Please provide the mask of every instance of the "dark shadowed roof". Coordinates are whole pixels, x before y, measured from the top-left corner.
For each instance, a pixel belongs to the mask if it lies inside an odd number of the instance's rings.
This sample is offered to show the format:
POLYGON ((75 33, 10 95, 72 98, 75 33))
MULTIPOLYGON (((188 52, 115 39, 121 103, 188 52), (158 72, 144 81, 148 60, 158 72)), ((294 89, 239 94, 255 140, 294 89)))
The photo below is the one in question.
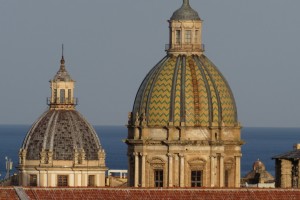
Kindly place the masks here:
POLYGON ((300 159, 300 150, 298 149, 291 151, 272 157, 272 159, 300 159))

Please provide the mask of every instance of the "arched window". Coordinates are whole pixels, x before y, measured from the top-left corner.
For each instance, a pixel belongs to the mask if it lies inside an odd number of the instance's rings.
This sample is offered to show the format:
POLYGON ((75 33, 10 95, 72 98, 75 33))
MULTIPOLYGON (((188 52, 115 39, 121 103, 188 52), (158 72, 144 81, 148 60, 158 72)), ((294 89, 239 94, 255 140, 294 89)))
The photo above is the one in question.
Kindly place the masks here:
POLYGON ((57 103, 58 99, 57 101, 57 89, 54 89, 54 95, 53 93, 54 97, 53 98, 55 103, 57 103))
POLYGON ((191 36, 192 38, 191 30, 186 30, 185 33, 185 44, 191 44, 191 36))
POLYGON ((202 170, 199 170, 195 171, 191 171, 191 187, 201 187, 202 185, 202 179, 203 175, 202 177, 203 172, 202 170))
POLYGON ((60 89, 60 103, 64 103, 65 101, 65 90, 64 89, 60 89))
POLYGON ((180 44, 181 42, 181 31, 180 30, 176 30, 176 44, 180 44))
POLYGON ((161 169, 157 169, 155 170, 154 171, 154 183, 155 187, 163 187, 163 170, 161 169))
POLYGON ((72 103, 72 100, 71 89, 68 89, 68 103, 72 103))
POLYGON ((57 186, 61 187, 66 186, 68 186, 68 175, 58 175, 57 178, 57 186))
POLYGON ((194 39, 195 37, 195 42, 196 44, 199 43, 199 37, 200 39, 199 34, 199 30, 195 30, 195 35, 194 39))

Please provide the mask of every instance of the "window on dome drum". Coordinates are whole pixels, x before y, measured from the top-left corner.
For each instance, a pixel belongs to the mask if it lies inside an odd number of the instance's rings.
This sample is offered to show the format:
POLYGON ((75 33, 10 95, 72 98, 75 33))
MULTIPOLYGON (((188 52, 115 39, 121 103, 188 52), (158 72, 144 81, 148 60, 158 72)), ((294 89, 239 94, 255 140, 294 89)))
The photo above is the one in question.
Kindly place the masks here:
POLYGON ((195 43, 199 43, 199 40, 198 42, 199 38, 199 30, 195 30, 195 43))
POLYGON ((191 187, 201 187, 202 185, 202 176, 203 172, 201 171, 191 171, 191 187))
POLYGON ((163 187, 163 170, 154 170, 154 179, 155 187, 163 187))
POLYGON ((88 178, 88 186, 92 187, 95 186, 95 175, 89 175, 88 178))
POLYGON ((229 170, 225 170, 225 187, 229 187, 229 170))
POLYGON ((37 175, 33 174, 31 174, 30 177, 30 181, 29 185, 32 186, 37 186, 37 175))
POLYGON ((68 89, 68 101, 70 104, 71 100, 71 89, 68 89))
POLYGON ((181 42, 181 31, 180 30, 176 30, 176 44, 180 44, 181 42))
POLYGON ((64 89, 60 89, 60 103, 64 103, 65 99, 65 90, 64 89))
POLYGON ((53 93, 54 97, 54 101, 56 104, 57 100, 57 89, 54 89, 54 95, 53 93))
POLYGON ((57 186, 61 187, 64 186, 68 186, 68 175, 58 175, 57 178, 57 186))
POLYGON ((191 44, 191 30, 186 30, 185 33, 185 43, 187 44, 191 44))

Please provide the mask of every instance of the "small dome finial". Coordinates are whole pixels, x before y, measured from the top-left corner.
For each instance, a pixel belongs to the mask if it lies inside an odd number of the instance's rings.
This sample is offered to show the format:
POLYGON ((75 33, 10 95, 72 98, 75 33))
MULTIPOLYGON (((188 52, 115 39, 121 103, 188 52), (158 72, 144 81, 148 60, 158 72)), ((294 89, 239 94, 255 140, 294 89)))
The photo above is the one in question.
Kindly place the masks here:
POLYGON ((64 45, 62 43, 62 54, 61 63, 62 65, 65 64, 64 55, 64 45))
POLYGON ((187 6, 188 4, 189 6, 189 0, 183 0, 183 5, 187 6))

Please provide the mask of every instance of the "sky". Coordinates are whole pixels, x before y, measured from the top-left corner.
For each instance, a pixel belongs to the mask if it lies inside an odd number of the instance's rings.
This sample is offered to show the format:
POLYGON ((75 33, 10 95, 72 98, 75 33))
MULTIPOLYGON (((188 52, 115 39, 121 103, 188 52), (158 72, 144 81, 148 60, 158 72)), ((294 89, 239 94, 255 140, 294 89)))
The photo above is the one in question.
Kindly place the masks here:
MULTIPOLYGON (((61 44, 63 43, 67 70, 76 81, 75 96, 79 98, 78 110, 94 125, 126 125, 127 117, 132 108, 135 96, 139 86, 149 70, 165 55, 164 47, 168 42, 168 20, 174 11, 181 6, 183 0, 53 0, 49 1, 29 0, 0 0, 0 90, 1 94, 0 105, 0 124, 31 124, 47 109, 46 98, 50 96, 49 82, 58 70, 61 56, 61 44)), ((190 4, 199 14, 203 21, 203 42, 206 48, 205 55, 216 64, 229 83, 234 94, 237 105, 239 120, 244 127, 300 127, 300 86, 299 82, 300 72, 300 0, 190 0, 190 4)))

